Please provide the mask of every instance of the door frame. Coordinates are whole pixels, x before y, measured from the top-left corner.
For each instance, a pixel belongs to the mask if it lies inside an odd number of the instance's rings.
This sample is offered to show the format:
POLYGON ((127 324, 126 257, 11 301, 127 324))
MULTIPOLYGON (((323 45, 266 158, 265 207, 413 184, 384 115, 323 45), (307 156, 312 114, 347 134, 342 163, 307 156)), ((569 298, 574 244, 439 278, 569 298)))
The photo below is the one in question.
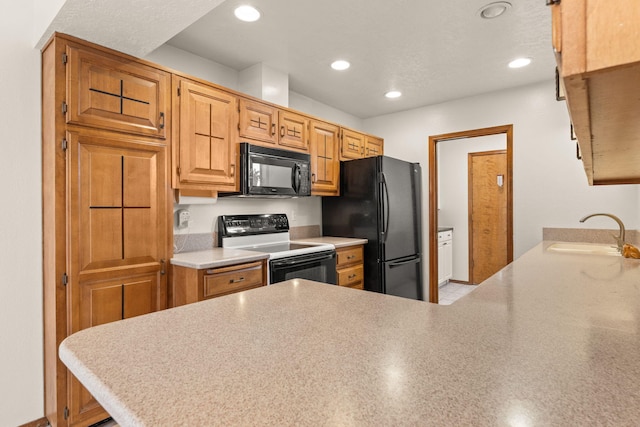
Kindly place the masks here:
POLYGON ((437 166, 436 147, 439 142, 493 135, 505 134, 506 138, 507 166, 507 181, 508 185, 507 200, 507 239, 508 245, 507 250, 508 262, 513 261, 513 124, 505 125, 437 135, 429 136, 429 302, 438 304, 438 257, 437 253, 438 247, 437 235, 438 211, 437 203, 438 197, 437 166))

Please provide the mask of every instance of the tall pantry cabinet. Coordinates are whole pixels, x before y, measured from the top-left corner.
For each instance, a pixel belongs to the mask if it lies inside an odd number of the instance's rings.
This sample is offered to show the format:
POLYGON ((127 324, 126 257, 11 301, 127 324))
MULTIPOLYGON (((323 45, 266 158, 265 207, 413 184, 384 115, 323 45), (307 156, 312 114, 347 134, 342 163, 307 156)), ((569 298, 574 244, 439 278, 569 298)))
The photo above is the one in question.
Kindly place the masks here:
POLYGON ((45 414, 53 426, 87 426, 109 416, 58 359, 58 347, 65 337, 82 329, 166 308, 167 286, 166 264, 171 253, 171 201, 169 183, 170 89, 171 75, 147 63, 67 36, 55 35, 42 52, 43 204, 44 277, 45 414))

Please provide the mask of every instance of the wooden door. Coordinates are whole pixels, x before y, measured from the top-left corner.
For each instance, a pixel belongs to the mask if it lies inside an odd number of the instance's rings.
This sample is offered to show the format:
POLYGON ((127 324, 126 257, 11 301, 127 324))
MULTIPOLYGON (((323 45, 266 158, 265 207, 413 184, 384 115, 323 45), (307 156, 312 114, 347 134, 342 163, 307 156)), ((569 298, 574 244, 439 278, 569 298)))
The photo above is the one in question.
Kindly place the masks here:
POLYGON ((383 139, 372 136, 366 135, 365 157, 372 157, 376 156, 383 155, 383 139))
POLYGON ((179 159, 178 182, 173 185, 178 188, 185 186, 193 188, 235 190, 237 181, 236 160, 236 145, 233 141, 233 128, 236 122, 236 97, 226 92, 183 79, 173 81, 179 86, 179 132, 177 144, 179 145, 179 159))
POLYGON ((87 47, 69 45, 67 49, 68 63, 68 88, 69 92, 67 116, 67 122, 149 136, 165 138, 167 133, 168 108, 170 84, 169 74, 160 70, 122 58, 95 51, 87 47))
POLYGON ((309 127, 310 150, 312 181, 312 195, 339 195, 339 174, 340 168, 338 154, 339 156, 339 127, 329 123, 312 120, 309 127))
POLYGON ((344 160, 359 159, 364 157, 365 135, 348 129, 342 128, 342 138, 341 145, 340 160, 344 160))
POLYGON ((240 142, 243 142, 245 138, 264 142, 275 145, 278 141, 278 109, 265 104, 241 98, 239 100, 239 132, 240 142))
POLYGON ((308 126, 309 120, 304 116, 294 113, 288 111, 280 110, 278 114, 279 118, 280 133, 279 136, 279 145, 286 149, 293 149, 308 152, 309 150, 308 126))
MULTIPOLYGON (((167 219, 170 215, 167 199, 168 186, 166 180, 167 167, 166 146, 109 134, 90 131, 68 132, 69 145, 67 150, 69 193, 68 203, 69 217, 69 235, 79 237, 70 241, 68 292, 71 298, 69 312, 69 334, 90 327, 166 308, 166 278, 164 268, 168 250, 167 235, 167 219)), ((105 411, 70 373, 69 377, 68 404, 70 425, 88 425, 105 418, 105 411)))
POLYGON ((475 285, 480 283, 504 267, 509 263, 508 226, 508 198, 507 159, 506 150, 470 153, 468 156, 469 180, 469 260, 470 282, 475 285))

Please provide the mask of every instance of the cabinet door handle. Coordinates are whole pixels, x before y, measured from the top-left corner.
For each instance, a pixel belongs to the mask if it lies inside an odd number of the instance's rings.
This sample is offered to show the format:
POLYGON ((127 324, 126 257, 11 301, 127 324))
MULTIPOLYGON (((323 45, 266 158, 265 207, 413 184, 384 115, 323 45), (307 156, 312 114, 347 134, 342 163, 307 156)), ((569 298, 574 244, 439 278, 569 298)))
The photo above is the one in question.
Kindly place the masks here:
POLYGON ((165 125, 165 116, 164 112, 160 112, 160 120, 159 127, 160 129, 164 129, 165 125))
POLYGON ((165 267, 165 259, 161 259, 160 261, 161 267, 160 273, 161 275, 165 275, 166 274, 165 267))
POLYGON ((312 173, 312 178, 311 176, 312 180, 311 178, 312 183, 315 183, 316 181, 316 174, 314 173, 312 173))
POLYGON ((234 177, 235 173, 235 164, 231 164, 230 167, 230 177, 234 177))
POLYGON ((238 283, 243 281, 246 279, 243 277, 241 277, 237 279, 231 279, 229 283, 238 283))
POLYGON ((272 136, 276 135, 276 124, 274 123, 273 122, 271 126, 272 128, 272 136))
POLYGON ((280 137, 284 137, 285 135, 285 127, 283 124, 280 128, 280 137))

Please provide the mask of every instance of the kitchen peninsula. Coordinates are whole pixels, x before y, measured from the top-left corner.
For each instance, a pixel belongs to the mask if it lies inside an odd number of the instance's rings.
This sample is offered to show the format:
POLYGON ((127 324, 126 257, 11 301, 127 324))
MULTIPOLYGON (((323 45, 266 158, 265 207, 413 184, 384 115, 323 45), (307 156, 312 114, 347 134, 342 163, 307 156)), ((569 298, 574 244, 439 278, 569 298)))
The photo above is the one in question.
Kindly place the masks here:
POLYGON ((561 254, 546 251, 549 242, 542 242, 450 307, 301 280, 294 280, 83 330, 67 338, 59 348, 62 360, 121 426, 200 425, 637 425, 640 414, 640 261, 613 256, 561 254))

